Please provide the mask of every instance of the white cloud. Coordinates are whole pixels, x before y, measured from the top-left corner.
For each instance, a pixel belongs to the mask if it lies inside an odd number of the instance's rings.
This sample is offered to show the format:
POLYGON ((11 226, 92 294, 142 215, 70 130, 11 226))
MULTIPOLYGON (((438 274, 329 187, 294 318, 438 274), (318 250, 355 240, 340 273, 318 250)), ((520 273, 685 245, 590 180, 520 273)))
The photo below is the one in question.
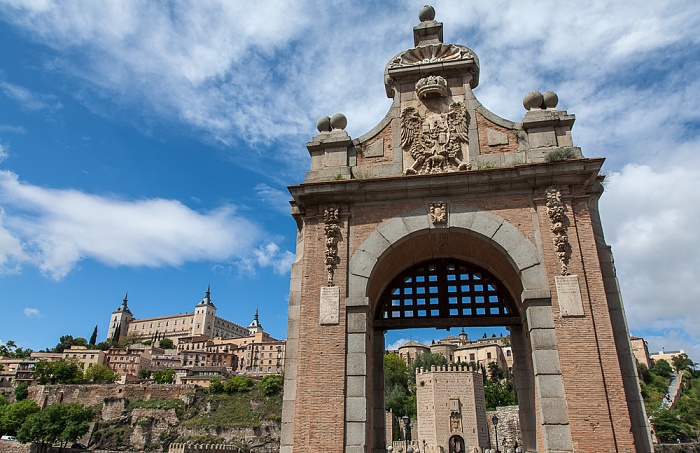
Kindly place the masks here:
POLYGON ((0 171, 0 201, 5 207, 0 239, 4 253, 0 258, 0 265, 30 261, 54 279, 61 279, 82 259, 89 258, 111 266, 178 266, 187 261, 224 260, 247 255, 260 234, 260 227, 237 215, 234 206, 226 206, 204 213, 194 211, 175 200, 151 199, 129 201, 83 193, 73 190, 48 189, 21 182, 16 175, 8 171, 0 171))
POLYGON ((274 188, 266 184, 258 184, 255 188, 256 194, 262 202, 269 205, 279 212, 289 215, 291 208, 289 202, 291 196, 287 190, 282 190, 274 188))
POLYGON ((28 318, 38 318, 43 317, 39 309, 26 307, 23 311, 24 315, 28 318))
POLYGON ((7 146, 1 143, 0 144, 0 163, 7 159, 8 155, 8 153, 7 146))
POLYGON ((254 250, 254 255, 259 266, 272 268, 275 273, 282 275, 288 273, 295 259, 295 255, 289 251, 280 249, 278 245, 273 243, 268 243, 254 250))
POLYGON ((21 272, 21 264, 29 260, 23 249, 20 239, 7 230, 4 225, 6 215, 4 209, 0 206, 0 274, 9 274, 21 272))
POLYGON ((220 265, 216 267, 216 271, 225 272, 233 268, 239 276, 256 277, 258 268, 268 268, 278 275, 283 275, 289 272, 295 259, 294 253, 286 250, 281 250, 278 245, 272 242, 268 242, 252 251, 249 255, 242 257, 232 261, 229 266, 220 265))
POLYGON ((4 125, 0 125, 0 132, 5 132, 21 134, 27 133, 24 127, 20 126, 4 125))
POLYGON ((386 345, 385 349, 391 351, 396 350, 403 346, 410 341, 409 339, 401 338, 391 344, 387 345, 386 345))
POLYGON ((0 80, 0 92, 6 97, 20 104, 24 109, 31 110, 53 110, 61 108, 61 105, 53 96, 35 93, 23 87, 0 80))
POLYGON ((645 165, 627 165, 620 172, 609 175, 605 193, 601 199, 601 213, 608 243, 612 245, 631 332, 642 336, 649 335, 658 339, 674 331, 676 337, 684 337, 687 344, 700 344, 700 312, 697 308, 697 302, 700 298, 700 281, 697 277, 697 271, 700 267, 700 256, 697 252, 697 246, 700 242, 700 231, 695 227, 700 221, 700 172, 697 159, 686 166, 657 170, 645 165))

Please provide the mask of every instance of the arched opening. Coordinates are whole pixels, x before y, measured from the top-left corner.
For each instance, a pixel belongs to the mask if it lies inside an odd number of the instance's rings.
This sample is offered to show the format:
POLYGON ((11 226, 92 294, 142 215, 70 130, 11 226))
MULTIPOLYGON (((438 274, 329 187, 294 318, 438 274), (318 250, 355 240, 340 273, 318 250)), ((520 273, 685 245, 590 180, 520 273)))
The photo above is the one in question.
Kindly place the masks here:
MULTIPOLYGON (((381 253, 375 264, 367 283, 371 321, 369 366, 375 370, 368 405, 376 420, 385 410, 384 356, 387 351, 385 339, 397 331, 420 328, 425 329, 479 328, 508 330, 509 356, 514 364, 512 371, 519 407, 517 416, 522 433, 521 444, 536 448, 536 435, 537 417, 535 409, 534 376, 532 372, 531 349, 527 332, 526 308, 522 299, 523 285, 520 272, 506 251, 495 241, 465 229, 452 228, 423 230, 406 236, 381 253)), ((413 439, 421 448, 440 445, 446 450, 470 448, 474 446, 474 433, 469 433, 469 446, 464 438, 448 426, 447 433, 461 438, 462 442, 452 442, 450 435, 430 439, 413 430, 413 439)), ((460 367, 471 364, 470 355, 448 354, 448 363, 460 367)), ((477 367, 466 367, 472 372, 488 373, 488 359, 498 363, 499 354, 494 353, 492 357, 484 358, 484 367, 479 358, 477 367)), ((460 409, 470 410, 476 403, 464 400, 456 403, 460 409)), ((384 443, 386 433, 374 432, 374 445, 384 443)), ((492 445, 493 440, 487 439, 488 445, 492 445)), ((502 352, 504 361, 507 354, 502 352)), ((441 337, 433 337, 436 342, 441 337)))

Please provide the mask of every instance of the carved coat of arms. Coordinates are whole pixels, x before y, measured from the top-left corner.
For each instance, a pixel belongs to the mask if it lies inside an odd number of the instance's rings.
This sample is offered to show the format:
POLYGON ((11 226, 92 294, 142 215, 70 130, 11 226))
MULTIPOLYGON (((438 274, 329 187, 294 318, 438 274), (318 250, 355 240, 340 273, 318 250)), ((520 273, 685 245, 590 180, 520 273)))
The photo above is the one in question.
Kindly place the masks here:
POLYGON ((468 150, 467 113, 462 102, 452 102, 447 113, 428 112, 424 118, 415 107, 406 107, 401 114, 401 146, 415 162, 405 170, 405 174, 427 174, 457 171, 470 169, 470 163, 462 161, 463 151, 468 150))

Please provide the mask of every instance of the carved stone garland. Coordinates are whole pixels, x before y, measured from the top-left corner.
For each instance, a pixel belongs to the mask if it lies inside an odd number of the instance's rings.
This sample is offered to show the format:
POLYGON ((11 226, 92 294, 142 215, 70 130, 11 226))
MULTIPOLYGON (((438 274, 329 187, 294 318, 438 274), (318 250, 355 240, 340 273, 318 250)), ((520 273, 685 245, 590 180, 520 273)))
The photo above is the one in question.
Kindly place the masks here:
POLYGON ((327 275, 327 283, 329 287, 334 286, 334 271, 339 261, 338 252, 338 242, 340 237, 339 216, 339 209, 337 205, 331 205, 326 207, 324 214, 324 230, 326 247, 325 254, 325 263, 327 275))
POLYGON ((550 230, 556 235, 553 239, 553 244, 561 265, 561 275, 569 275, 568 266, 571 248, 569 242, 567 232, 567 224, 568 220, 564 214, 565 206, 561 199, 561 192, 552 186, 545 191, 547 215, 552 223, 550 230))
POLYGON ((469 145, 467 119, 467 112, 462 102, 452 102, 447 113, 428 112, 424 118, 415 107, 406 107, 401 114, 401 147, 409 153, 414 162, 411 167, 405 170, 405 174, 429 174, 468 170, 472 166, 467 162, 462 162, 462 144, 469 145))

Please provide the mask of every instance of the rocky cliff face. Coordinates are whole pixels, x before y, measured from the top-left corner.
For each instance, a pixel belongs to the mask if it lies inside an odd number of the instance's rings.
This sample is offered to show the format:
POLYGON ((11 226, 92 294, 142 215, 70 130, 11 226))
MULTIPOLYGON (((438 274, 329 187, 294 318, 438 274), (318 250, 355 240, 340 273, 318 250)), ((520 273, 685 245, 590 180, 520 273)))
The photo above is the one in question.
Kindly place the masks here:
POLYGON ((45 405, 57 402, 72 402, 76 399, 84 405, 93 407, 98 415, 89 433, 81 440, 92 449, 118 451, 143 451, 166 452, 170 443, 192 442, 210 444, 232 444, 238 446, 242 452, 261 453, 279 452, 281 396, 265 397, 254 389, 243 394, 226 395, 211 395, 205 390, 171 385, 161 386, 141 386, 130 389, 119 389, 112 386, 94 386, 46 386, 34 390, 33 397, 45 405))

